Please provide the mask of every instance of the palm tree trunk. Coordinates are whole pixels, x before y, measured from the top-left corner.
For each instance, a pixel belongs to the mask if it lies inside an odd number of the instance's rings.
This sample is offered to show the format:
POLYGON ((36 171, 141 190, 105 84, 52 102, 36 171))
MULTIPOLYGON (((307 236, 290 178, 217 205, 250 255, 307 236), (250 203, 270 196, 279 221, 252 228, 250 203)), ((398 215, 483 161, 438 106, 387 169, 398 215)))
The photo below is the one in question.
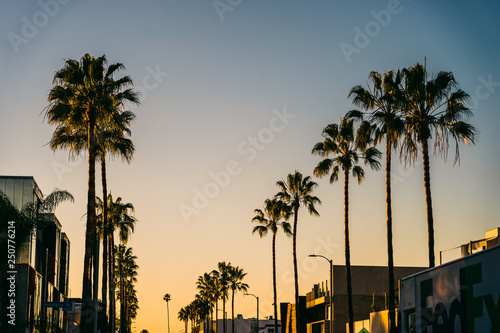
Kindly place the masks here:
POLYGON ((110 332, 114 333, 116 329, 116 304, 115 293, 116 289, 115 282, 115 259, 114 244, 114 240, 113 225, 111 231, 109 235, 109 264, 110 262, 109 269, 109 304, 110 302, 109 310, 110 332))
POLYGON ((89 128, 87 146, 88 144, 88 187, 87 210, 87 218, 85 240, 85 249, 83 275, 82 288, 82 315, 82 332, 87 332, 91 327, 93 321, 92 318, 92 281, 91 277, 92 271, 92 261, 94 254, 94 249, 96 234, 95 198, 95 140, 94 136, 95 126, 95 112, 92 110, 87 110, 87 116, 89 120, 89 128))
POLYGON ((218 333, 218 327, 219 329, 218 322, 218 298, 216 301, 216 318, 215 323, 216 321, 215 329, 215 333, 218 333))
POLYGON ((349 332, 353 333, 353 315, 352 292, 351 278, 350 255, 349 232, 349 218, 348 214, 349 200, 349 194, 348 190, 349 182, 349 175, 348 171, 345 172, 344 189, 344 209, 345 231, 345 249, 346 271, 347 292, 348 310, 348 316, 349 332))
POLYGON ((168 300, 167 303, 167 318, 168 324, 167 322, 168 329, 168 333, 170 333, 170 326, 169 315, 169 311, 168 300))
POLYGON ((387 138, 386 147, 386 200, 387 222, 387 235, 388 263, 388 270, 389 292, 389 307, 389 333, 395 332, 395 314, 394 312, 395 308, 394 275, 393 250, 392 220, 392 210, 391 187, 391 150, 392 152, 391 142, 389 138, 387 138))
POLYGON ((294 215, 293 238, 293 258, 294 272, 295 294, 295 303, 296 325, 296 332, 301 333, 300 327, 299 310, 299 297, 298 274, 297 260, 296 245, 297 226, 298 218, 298 212, 299 208, 297 204, 294 208, 294 215))
POLYGON ((428 231, 428 238, 429 260, 429 267, 431 268, 435 266, 434 245, 434 228, 433 215, 431 194, 430 181, 430 164, 428 147, 428 143, 427 139, 421 140, 423 158, 424 178, 425 196, 427 213, 428 231))
POLYGON ((235 331, 234 313, 234 295, 235 291, 233 288, 232 293, 232 333, 236 332, 235 331))
POLYGON ((226 319, 225 302, 225 298, 226 298, 224 294, 223 299, 223 333, 226 333, 226 319))
POLYGON ((103 205, 103 220, 102 218, 103 224, 102 228, 103 232, 103 249, 102 276, 102 301, 104 308, 104 315, 107 311, 107 291, 108 279, 107 275, 108 269, 108 240, 107 233, 108 235, 107 216, 107 190, 106 167, 105 158, 104 153, 101 159, 101 173, 103 196, 102 195, 103 205))
MULTIPOLYGON (((273 286, 274 314, 274 320, 275 332, 277 333, 278 331, 277 310, 277 291, 276 270, 276 260, 275 249, 276 233, 273 233, 272 244, 272 255, 273 275, 273 286)), ((257 327, 257 333, 259 332, 259 327, 257 327)))

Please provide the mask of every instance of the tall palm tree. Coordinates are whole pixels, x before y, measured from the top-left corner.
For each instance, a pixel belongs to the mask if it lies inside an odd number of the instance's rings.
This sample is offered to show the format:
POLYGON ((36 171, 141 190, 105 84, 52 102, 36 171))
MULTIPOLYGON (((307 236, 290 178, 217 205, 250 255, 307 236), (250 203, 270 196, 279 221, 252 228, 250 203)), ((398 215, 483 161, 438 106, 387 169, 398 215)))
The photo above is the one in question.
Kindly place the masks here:
MULTIPOLYGON (((384 138, 386 147, 385 152, 386 156, 385 167, 386 206, 387 230, 388 272, 389 290, 389 300, 390 332, 395 331, 395 292, 394 273, 392 219, 391 173, 391 164, 392 150, 397 148, 398 142, 404 131, 404 118, 401 109, 401 95, 399 89, 401 78, 401 72, 395 73, 391 71, 387 72, 383 75, 374 71, 369 74, 369 81, 368 90, 359 85, 352 88, 348 96, 352 100, 353 104, 369 112, 367 116, 368 121, 375 126, 374 136, 374 143, 379 144, 384 138)), ((348 118, 354 118, 363 120, 364 113, 357 111, 351 111, 345 116, 348 118)))
POLYGON ((280 225, 286 236, 291 236, 292 232, 290 223, 286 222, 289 219, 291 212, 290 206, 286 205, 283 201, 274 198, 272 199, 266 199, 264 203, 264 212, 260 209, 253 210, 256 214, 252 220, 261 224, 254 227, 252 233, 258 233, 261 238, 265 236, 268 232, 272 232, 272 259, 273 281, 274 317, 275 332, 278 332, 277 292, 276 273, 276 253, 275 249, 276 237, 278 230, 278 225, 280 225))
POLYGON ((115 257, 116 259, 115 251, 114 232, 117 228, 119 232, 119 238, 122 243, 127 244, 130 233, 134 231, 135 224, 137 221, 133 214, 135 212, 133 204, 123 202, 121 197, 118 197, 114 202, 112 195, 108 193, 108 223, 111 228, 108 235, 109 240, 108 243, 109 267, 110 271, 108 272, 109 282, 109 317, 111 332, 115 331, 116 320, 115 281, 113 270, 115 266, 115 257))
POLYGON ((170 294, 166 293, 163 298, 163 299, 167 304, 167 317, 168 333, 170 333, 169 316, 169 310, 168 303, 171 299, 171 298, 170 294))
POLYGON ((355 131, 353 119, 341 118, 340 125, 332 124, 328 125, 323 131, 324 141, 316 144, 311 152, 326 158, 317 165, 314 170, 314 175, 318 177, 323 177, 331 172, 330 183, 336 182, 341 168, 344 173, 344 215, 345 237, 345 252, 348 306, 348 312, 349 330, 353 333, 353 314, 350 257, 349 232, 349 173, 352 171, 353 176, 361 183, 365 175, 363 168, 358 165, 359 159, 364 159, 365 163, 375 170, 380 169, 380 164, 377 159, 381 154, 378 150, 372 147, 366 149, 367 141, 370 136, 363 134, 371 129, 373 128, 365 122, 355 131), (357 133, 363 133, 357 137, 357 133), (333 158, 328 158, 331 154, 333 158))
POLYGON ((296 332, 301 333, 299 309, 299 295, 298 276, 297 257, 296 244, 297 234, 298 214, 300 206, 304 206, 307 208, 310 215, 320 216, 315 207, 316 204, 321 204, 320 199, 312 195, 313 190, 317 187, 317 183, 313 182, 310 176, 303 177, 302 173, 296 171, 292 174, 288 174, 287 179, 278 181, 277 185, 281 190, 275 195, 279 199, 290 205, 294 217, 292 242, 293 250, 294 277, 295 285, 296 326, 296 332))
MULTIPOLYGON (((119 126, 118 118, 120 106, 126 101, 138 104, 138 98, 136 93, 127 88, 132 82, 128 75, 116 81, 113 77, 117 70, 123 69, 123 64, 115 64, 105 67, 107 60, 104 55, 98 58, 85 54, 79 61, 71 59, 66 60, 64 67, 55 73, 53 81, 53 86, 49 93, 48 100, 50 104, 46 109, 46 116, 49 124, 57 126, 55 134, 59 131, 69 134, 74 133, 82 133, 82 128, 86 134, 86 149, 88 153, 88 184, 87 207, 87 219, 85 239, 85 249, 82 288, 83 309, 81 313, 91 314, 92 287, 91 272, 92 259, 96 240, 95 184, 96 136, 96 124, 105 120, 112 122, 119 126)), ((82 322, 84 332, 92 321, 86 318, 82 322)))
POLYGON ((221 297, 223 302, 223 333, 227 333, 227 323, 226 312, 225 308, 226 300, 228 300, 229 295, 228 290, 229 292, 229 280, 231 263, 219 262, 218 265, 218 274, 217 274, 220 284, 219 283, 221 293, 221 297))
MULTIPOLYGON (((125 162, 129 164, 131 162, 135 148, 133 143, 126 135, 130 136, 131 132, 129 127, 131 123, 135 118, 135 114, 130 111, 118 111, 118 116, 115 117, 113 122, 108 119, 101 119, 96 123, 95 132, 96 159, 100 161, 103 198, 107 198, 106 156, 119 157, 125 162)), ((87 140, 86 128, 73 128, 64 124, 56 129, 49 143, 51 150, 62 149, 70 149, 71 153, 70 157, 74 158, 86 150, 87 140)), ((103 200, 100 209, 103 219, 99 224, 103 226, 102 236, 103 242, 102 281, 102 301, 106 311, 107 299, 107 293, 108 279, 109 262, 108 257, 108 236, 111 231, 108 224, 107 201, 103 200)), ((111 315, 110 317, 110 327, 111 325, 111 315)))
MULTIPOLYGON (((135 117, 133 113, 129 111, 124 111, 119 115, 122 120, 121 127, 116 129, 108 128, 113 124, 100 124, 100 134, 98 137, 98 144, 97 148, 98 156, 101 166, 101 175, 103 198, 107 198, 106 155, 116 156, 121 157, 122 161, 129 163, 131 162, 135 148, 131 140, 125 137, 125 134, 131 135, 130 130, 128 126, 135 117)), ((106 314, 107 298, 107 287, 110 280, 107 275, 110 265, 108 251, 109 235, 112 229, 108 223, 107 204, 107 200, 103 200, 103 205, 102 209, 103 215, 103 231, 102 240, 103 244, 102 277, 102 300, 104 307, 104 311, 106 314)), ((111 323, 111 315, 110 317, 110 325, 111 323)))
POLYGON ((247 273, 245 273, 243 269, 238 266, 231 266, 229 269, 229 274, 228 285, 232 292, 231 296, 232 312, 232 333, 234 333, 235 329, 234 316, 234 297, 236 292, 247 292, 249 287, 247 283, 242 282, 247 273))
POLYGON ((468 94, 458 88, 458 84, 451 72, 440 71, 436 76, 429 77, 425 66, 418 63, 412 67, 403 70, 404 79, 401 84, 404 100, 405 126, 406 131, 402 145, 402 156, 407 164, 415 162, 418 154, 418 144, 422 151, 428 231, 429 267, 435 267, 434 244, 434 225, 430 183, 429 141, 434 139, 434 150, 446 159, 448 151, 450 136, 455 142, 455 163, 459 161, 459 143, 475 143, 477 132, 476 128, 465 121, 473 115, 471 110, 464 104, 469 98, 468 94))

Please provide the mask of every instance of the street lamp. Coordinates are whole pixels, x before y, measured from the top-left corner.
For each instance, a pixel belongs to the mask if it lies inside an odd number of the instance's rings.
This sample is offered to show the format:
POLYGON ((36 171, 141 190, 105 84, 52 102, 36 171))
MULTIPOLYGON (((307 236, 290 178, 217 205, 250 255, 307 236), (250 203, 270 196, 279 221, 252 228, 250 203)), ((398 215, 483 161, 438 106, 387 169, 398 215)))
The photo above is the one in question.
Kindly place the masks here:
POLYGON ((319 257, 323 258, 329 262, 330 264, 330 293, 329 297, 330 309, 330 327, 329 329, 330 333, 333 333, 333 260, 329 259, 323 255, 311 254, 310 253, 309 257, 319 257))
POLYGON ((243 295, 247 296, 247 295, 255 297, 257 301, 257 333, 259 332, 259 297, 253 294, 249 294, 249 293, 243 295))

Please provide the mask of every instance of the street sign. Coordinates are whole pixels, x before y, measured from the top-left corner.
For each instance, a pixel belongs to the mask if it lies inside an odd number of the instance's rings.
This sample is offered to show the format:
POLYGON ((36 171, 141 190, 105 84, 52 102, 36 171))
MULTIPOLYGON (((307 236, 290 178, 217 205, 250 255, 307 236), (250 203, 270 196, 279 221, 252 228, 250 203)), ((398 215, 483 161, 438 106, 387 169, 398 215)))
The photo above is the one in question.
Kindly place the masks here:
POLYGON ((73 311, 73 308, 74 302, 42 302, 42 307, 49 308, 62 308, 62 311, 67 311, 65 312, 72 311, 73 311))

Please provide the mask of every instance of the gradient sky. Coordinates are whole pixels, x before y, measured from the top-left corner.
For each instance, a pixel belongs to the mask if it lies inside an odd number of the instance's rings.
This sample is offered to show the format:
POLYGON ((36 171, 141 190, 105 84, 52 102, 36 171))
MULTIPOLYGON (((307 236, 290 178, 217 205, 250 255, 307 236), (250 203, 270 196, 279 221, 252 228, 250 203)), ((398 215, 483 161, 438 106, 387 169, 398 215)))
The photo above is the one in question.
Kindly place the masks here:
MULTIPOLYGON (((179 332, 184 326, 176 320, 178 310, 194 299, 196 277, 215 268, 218 261, 228 261, 245 269, 250 291, 261 299, 260 317, 272 315, 271 237, 251 236, 253 211, 279 190, 274 183, 296 169, 309 176, 320 158, 309 153, 327 124, 337 122, 352 106, 346 97, 352 86, 365 85, 369 72, 406 68, 426 59, 429 72, 452 71, 463 89, 471 95, 475 116, 471 121, 481 132, 476 146, 461 146, 461 164, 454 166, 452 153, 446 164, 440 157, 430 160, 435 222, 436 259, 441 251, 484 236, 485 231, 499 226, 500 204, 500 151, 498 140, 500 93, 500 29, 498 25, 499 1, 300 1, 256 1, 240 0, 200 1, 97 1, 57 0, 25 1, 4 0, 0 2, 0 174, 34 176, 44 194, 56 187, 70 191, 77 198, 75 204, 62 204, 56 213, 71 241, 70 287, 72 297, 80 297, 84 241, 87 167, 85 160, 68 161, 67 151, 52 152, 46 145, 54 129, 42 119, 54 73, 64 65, 64 59, 80 59, 86 52, 98 57, 105 53, 110 63, 122 62, 127 68, 119 74, 131 76, 142 97, 131 132, 137 151, 130 166, 117 161, 109 162, 108 187, 113 195, 135 205, 138 223, 129 245, 133 247, 140 267, 137 287, 140 307, 135 330, 166 331, 166 308, 162 296, 171 293, 170 315, 172 332, 179 332), (212 176, 230 168, 231 175, 214 188, 212 176), (188 219, 181 214, 181 207, 197 209, 188 219), (211 197, 203 201, 195 193, 208 190, 211 197), (357 47, 348 57, 341 48, 357 47)), ((317 179, 320 217, 309 217, 304 211, 299 216, 298 249, 301 295, 329 276, 326 261, 306 256, 314 252, 332 258, 336 264, 344 264, 342 182, 330 186, 327 179, 317 179)), ((422 168, 420 159, 415 168, 404 168, 394 160, 394 254, 396 266, 427 265, 427 240, 422 168)), ((351 184, 351 262, 355 265, 386 265, 386 246, 384 172, 368 172, 364 185, 351 184)), ((279 302, 293 301, 293 271, 290 240, 279 234, 277 252, 279 302)), ((235 311, 247 317, 256 316, 254 297, 237 296, 235 311)))

